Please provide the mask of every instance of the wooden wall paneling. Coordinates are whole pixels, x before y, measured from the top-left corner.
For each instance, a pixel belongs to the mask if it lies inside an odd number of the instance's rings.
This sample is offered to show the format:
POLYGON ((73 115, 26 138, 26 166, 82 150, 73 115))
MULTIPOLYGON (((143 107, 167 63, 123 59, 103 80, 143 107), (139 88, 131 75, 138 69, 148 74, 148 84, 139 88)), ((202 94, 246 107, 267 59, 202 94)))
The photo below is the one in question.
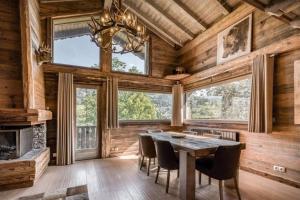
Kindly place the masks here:
POLYGON ((227 62, 226 63, 217 65, 213 67, 207 69, 207 70, 196 73, 191 76, 186 78, 180 81, 184 84, 184 85, 193 83, 206 78, 209 77, 225 72, 229 70, 234 70, 238 68, 240 68, 240 66, 247 66, 251 65, 252 59, 258 55, 263 54, 274 54, 281 53, 298 49, 300 48, 300 34, 296 34, 288 38, 284 39, 283 38, 280 42, 276 42, 263 48, 259 49, 248 54, 227 62))
POLYGON ((154 34, 151 34, 151 38, 150 61, 150 65, 151 71, 150 73, 152 77, 155 77, 162 78, 167 75, 172 73, 172 72, 178 64, 176 55, 176 51, 174 47, 170 46, 167 42, 164 41, 154 34))
POLYGON ((40 5, 40 15, 41 19, 44 19, 50 17, 64 17, 80 15, 84 15, 91 14, 100 13, 102 7, 101 2, 100 0, 91 0, 87 1, 70 2, 66 1, 62 2, 42 3, 40 5))
POLYGON ((294 123, 296 124, 300 124, 300 60, 296 60, 295 62, 294 60, 294 123))
POLYGON ((34 109, 32 108, 41 109, 45 109, 45 93, 44 88, 43 69, 39 66, 37 61, 35 52, 41 44, 41 27, 39 15, 39 1, 35 0, 30 1, 26 0, 24 1, 20 1, 20 15, 22 20, 21 23, 21 30, 22 52, 23 78, 24 107, 24 108, 29 109, 34 109))
POLYGON ((0 108, 23 108, 23 93, 22 74, 21 51, 20 23, 19 6, 19 1, 15 0, 10 1, 0 1, 0 19, 1 23, 0 30, 0 91, 0 108))
POLYGON ((110 156, 112 157, 119 156, 129 155, 133 155, 138 153, 138 134, 146 132, 146 130, 151 129, 161 129, 165 131, 175 131, 180 129, 176 128, 170 126, 170 122, 152 123, 129 123, 131 124, 121 122, 120 124, 120 128, 118 129, 112 129, 111 132, 110 156))
POLYGON ((20 13, 20 19, 23 19, 20 21, 21 27, 21 43, 22 49, 21 47, 22 57, 23 79, 23 84, 24 104, 24 108, 27 109, 33 108, 34 106, 33 98, 34 94, 33 86, 32 67, 31 69, 32 64, 31 59, 32 53, 31 49, 32 45, 30 35, 30 22, 29 5, 29 1, 27 0, 23 0, 25 1, 20 1, 20 7, 19 5, 20 13))

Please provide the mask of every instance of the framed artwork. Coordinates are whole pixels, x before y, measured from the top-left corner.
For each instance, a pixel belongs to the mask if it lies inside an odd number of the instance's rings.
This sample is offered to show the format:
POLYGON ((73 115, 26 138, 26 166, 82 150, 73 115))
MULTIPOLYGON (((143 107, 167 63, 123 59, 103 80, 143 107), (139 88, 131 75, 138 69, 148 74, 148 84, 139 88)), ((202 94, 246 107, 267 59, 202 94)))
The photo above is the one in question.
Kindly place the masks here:
POLYGON ((217 64, 220 64, 241 56, 245 55, 251 52, 252 28, 252 14, 250 14, 250 15, 234 24, 218 34, 217 55, 217 64))

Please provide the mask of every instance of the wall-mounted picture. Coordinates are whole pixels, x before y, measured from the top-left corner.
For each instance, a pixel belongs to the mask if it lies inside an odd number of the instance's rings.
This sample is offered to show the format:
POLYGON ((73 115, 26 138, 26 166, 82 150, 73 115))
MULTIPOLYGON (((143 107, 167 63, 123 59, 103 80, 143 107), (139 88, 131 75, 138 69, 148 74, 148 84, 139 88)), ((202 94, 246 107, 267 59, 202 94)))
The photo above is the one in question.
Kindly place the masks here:
POLYGON ((232 25, 223 31, 218 34, 218 39, 217 58, 217 62, 218 64, 226 62, 233 59, 244 55, 250 53, 251 49, 252 18, 252 14, 250 14, 250 15, 236 23, 232 25))

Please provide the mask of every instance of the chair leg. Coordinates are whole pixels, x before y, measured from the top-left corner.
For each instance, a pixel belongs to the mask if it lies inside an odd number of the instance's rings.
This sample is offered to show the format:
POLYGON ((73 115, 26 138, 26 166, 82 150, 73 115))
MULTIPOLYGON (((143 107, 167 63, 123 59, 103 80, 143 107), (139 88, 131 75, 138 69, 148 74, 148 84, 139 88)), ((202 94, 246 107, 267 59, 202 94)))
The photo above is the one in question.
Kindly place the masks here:
POLYGON ((177 178, 179 178, 180 172, 178 168, 177 173, 177 178))
POLYGON ((167 180, 166 189, 166 193, 168 193, 169 187, 170 174, 170 170, 168 170, 167 175, 167 180))
POLYGON ((151 163, 151 158, 149 158, 148 161, 147 176, 149 176, 150 167, 151 163))
POLYGON ((234 178, 234 180, 235 188, 237 192, 238 198, 240 200, 241 200, 241 196, 239 190, 237 179, 236 175, 234 178))
POLYGON ((199 172, 199 184, 200 186, 202 181, 201 178, 202 180, 201 173, 202 172, 199 172))
POLYGON ((211 177, 208 177, 208 184, 211 185, 211 177))
POLYGON ((156 184, 158 181, 158 179, 160 170, 160 166, 157 167, 157 172, 155 182, 156 184))
POLYGON ((220 200, 223 200, 223 187, 222 180, 219 180, 219 190, 220 200))
POLYGON ((153 163, 155 166, 156 162, 156 158, 154 158, 154 161, 153 163))
POLYGON ((140 165, 140 169, 141 171, 144 161, 144 156, 142 156, 142 160, 140 165))

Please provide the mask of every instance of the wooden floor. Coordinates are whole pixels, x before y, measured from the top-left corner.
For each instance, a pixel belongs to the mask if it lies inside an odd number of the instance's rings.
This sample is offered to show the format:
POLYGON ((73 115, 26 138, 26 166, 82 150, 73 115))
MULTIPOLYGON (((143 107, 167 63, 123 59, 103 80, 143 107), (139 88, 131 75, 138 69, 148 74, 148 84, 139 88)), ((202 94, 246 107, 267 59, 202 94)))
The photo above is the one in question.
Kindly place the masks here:
MULTIPOLYGON (((81 161, 73 165, 61 167, 55 166, 49 167, 46 172, 36 184, 30 188, 20 189, 0 192, 0 200, 16 199, 21 196, 43 192, 49 192, 64 188, 85 184, 88 185, 90 199, 113 200, 125 200, 129 199, 142 200, 178 199, 178 180, 175 172, 171 175, 170 190, 170 194, 165 194, 165 174, 163 174, 159 180, 159 184, 154 184, 155 173, 151 173, 150 177, 147 177, 144 171, 138 171, 137 159, 126 159, 113 158, 113 159, 81 161)), ((288 200, 299 199, 300 195, 300 189, 294 188, 244 171, 240 171, 240 187, 242 199, 257 200, 288 200)), ((203 176, 203 185, 196 188, 196 195, 197 199, 212 200, 219 198, 217 182, 213 180, 212 185, 207 185, 207 178, 203 176)), ((237 199, 235 190, 225 189, 224 195, 226 199, 237 199)))

